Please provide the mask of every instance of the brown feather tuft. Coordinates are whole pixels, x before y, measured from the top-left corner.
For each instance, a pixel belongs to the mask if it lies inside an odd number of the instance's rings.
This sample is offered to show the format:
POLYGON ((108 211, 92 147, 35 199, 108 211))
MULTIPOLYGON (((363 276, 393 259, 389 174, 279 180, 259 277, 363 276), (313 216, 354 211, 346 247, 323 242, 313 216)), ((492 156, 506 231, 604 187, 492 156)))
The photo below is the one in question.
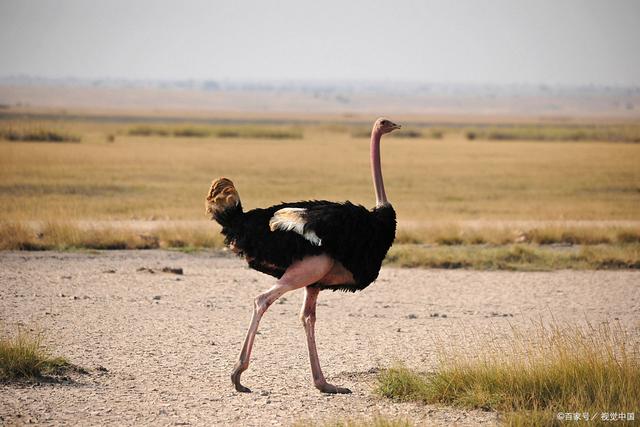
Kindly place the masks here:
POLYGON ((240 199, 237 190, 236 190, 232 181, 226 178, 220 178, 220 179, 213 181, 209 191, 205 202, 206 214, 209 214, 213 220, 216 214, 229 208, 237 206, 240 202, 240 199))

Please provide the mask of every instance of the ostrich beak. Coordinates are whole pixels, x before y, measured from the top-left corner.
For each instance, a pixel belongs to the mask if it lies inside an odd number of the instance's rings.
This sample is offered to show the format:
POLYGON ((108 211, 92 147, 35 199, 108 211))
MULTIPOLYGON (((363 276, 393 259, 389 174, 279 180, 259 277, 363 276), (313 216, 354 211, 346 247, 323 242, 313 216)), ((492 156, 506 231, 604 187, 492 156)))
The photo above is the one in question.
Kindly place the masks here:
POLYGON ((392 131, 393 130, 401 129, 401 125, 393 123, 392 127, 392 131))

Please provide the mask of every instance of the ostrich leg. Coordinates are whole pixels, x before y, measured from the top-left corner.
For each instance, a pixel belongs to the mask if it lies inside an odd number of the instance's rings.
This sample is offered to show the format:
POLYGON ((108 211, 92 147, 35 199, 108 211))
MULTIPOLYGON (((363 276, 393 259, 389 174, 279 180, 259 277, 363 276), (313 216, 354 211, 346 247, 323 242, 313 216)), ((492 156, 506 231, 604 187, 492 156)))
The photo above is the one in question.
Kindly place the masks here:
POLYGON ((317 288, 306 287, 304 301, 300 317, 306 332, 308 347, 310 361, 314 384, 316 388, 325 393, 340 393, 342 394, 351 393, 350 389, 335 386, 327 382, 321 369, 317 352, 315 340, 316 301, 320 290, 317 288))
POLYGON ((255 298, 254 303, 254 309, 250 325, 238 360, 231 375, 231 379, 237 391, 242 392, 251 392, 251 390, 240 383, 241 374, 248 368, 252 348, 260 320, 269 307, 279 298, 287 292, 307 286, 318 281, 326 275, 331 269, 334 263, 332 259, 326 255, 319 255, 305 258, 292 264, 274 286, 264 293, 255 298))

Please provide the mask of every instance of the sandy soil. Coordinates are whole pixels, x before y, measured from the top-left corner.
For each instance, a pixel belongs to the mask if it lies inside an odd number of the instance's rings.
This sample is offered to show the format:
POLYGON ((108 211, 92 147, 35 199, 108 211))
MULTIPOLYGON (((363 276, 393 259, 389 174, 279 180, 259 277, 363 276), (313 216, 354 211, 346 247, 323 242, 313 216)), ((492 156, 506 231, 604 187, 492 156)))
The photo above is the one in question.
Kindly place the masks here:
POLYGON ((573 272, 529 273, 422 270, 384 268, 377 282, 358 295, 322 292, 318 308, 317 339, 322 364, 329 381, 353 389, 353 395, 322 395, 312 387, 303 329, 298 318, 302 291, 287 295, 266 314, 254 350, 253 363, 242 379, 255 392, 242 395, 234 391, 229 378, 250 317, 253 297, 270 286, 273 279, 246 268, 240 260, 213 253, 189 254, 163 251, 114 251, 97 253, 0 253, 0 318, 9 328, 17 324, 43 329, 48 347, 86 369, 89 374, 73 374, 70 381, 40 384, 0 385, 0 424, 27 423, 89 425, 287 425, 297 420, 328 420, 347 417, 366 418, 377 414, 410 418, 417 424, 475 425, 496 423, 495 413, 391 402, 373 394, 376 370, 401 360, 411 367, 426 369, 435 367, 437 345, 478 346, 464 334, 472 329, 479 337, 488 332, 501 334, 513 323, 530 324, 531 319, 548 319, 553 315, 560 322, 600 321, 615 318, 631 326, 640 316, 640 272, 573 272), (159 272, 164 267, 183 267, 184 275, 159 272))

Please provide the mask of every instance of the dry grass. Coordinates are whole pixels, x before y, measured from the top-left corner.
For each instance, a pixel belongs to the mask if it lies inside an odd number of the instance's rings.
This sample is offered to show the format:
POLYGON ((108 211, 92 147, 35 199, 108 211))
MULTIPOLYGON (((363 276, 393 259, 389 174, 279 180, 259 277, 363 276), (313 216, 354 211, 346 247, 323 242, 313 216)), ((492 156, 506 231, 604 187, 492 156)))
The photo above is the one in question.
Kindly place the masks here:
MULTIPOLYGON (((444 135, 444 131, 437 129, 422 129, 414 127, 412 128, 399 130, 389 134, 388 138, 409 138, 432 139, 441 139, 444 135)), ((366 127, 359 127, 361 128, 354 129, 350 131, 351 136, 355 138, 370 138, 371 134, 371 129, 366 127)))
POLYGON ((67 142, 81 142, 81 137, 56 128, 55 126, 48 126, 28 123, 17 125, 13 124, 5 125, 0 127, 0 139, 15 142, 50 142, 54 143, 67 142))
MULTIPOLYGON (((633 243, 563 247, 522 243, 495 246, 487 245, 426 245, 418 243, 397 243, 391 249, 385 262, 390 265, 405 267, 448 268, 461 268, 485 270, 520 270, 524 271, 568 269, 640 269, 640 243, 633 243)), ((123 227, 89 225, 83 227, 73 223, 49 222, 34 226, 18 222, 0 222, 0 250, 67 250, 90 249, 102 250, 109 249, 179 249, 187 252, 205 249, 223 249, 223 238, 219 233, 219 228, 211 223, 187 226, 159 226, 145 230, 123 227)), ((404 241, 417 240, 404 237, 404 241)))
POLYGON ((537 271, 567 269, 640 269, 640 244, 631 244, 618 246, 608 245, 586 246, 574 248, 561 248, 522 244, 509 245, 493 247, 489 246, 447 246, 443 247, 408 244, 399 244, 392 247, 387 256, 385 263, 395 266, 404 267, 417 267, 455 269, 460 268, 484 270, 506 270, 537 271))
POLYGON ((480 139, 488 140, 505 141, 525 140, 530 141, 595 141, 618 142, 636 143, 640 142, 640 125, 593 125, 589 126, 583 125, 566 125, 562 126, 556 125, 540 125, 510 125, 472 128, 466 130, 466 135, 469 140, 480 139))
POLYGON ((555 324, 548 326, 538 323, 531 331, 513 327, 510 338, 505 345, 491 344, 504 341, 485 339, 477 354, 442 347, 439 351, 440 360, 438 370, 430 373, 418 373, 401 366, 384 371, 379 378, 378 392, 384 396, 405 401, 420 401, 499 411, 509 425, 559 425, 557 413, 588 413, 595 416, 594 425, 608 424, 599 417, 602 412, 638 412, 640 399, 640 347, 637 330, 628 331, 619 324, 604 323, 597 326, 593 325, 565 327, 555 324))
POLYGON ((283 139, 299 139, 303 138, 303 133, 301 129, 294 129, 287 127, 261 127, 253 125, 248 125, 232 127, 228 127, 195 126, 189 125, 179 126, 139 125, 129 129, 127 134, 133 136, 147 136, 204 138, 212 137, 221 138, 239 138, 272 139, 276 140, 283 139))
POLYGON ((560 244, 571 245, 622 244, 640 242, 640 227, 626 226, 600 226, 596 227, 584 226, 557 226, 551 225, 539 226, 528 229, 504 226, 465 227, 458 224, 447 224, 445 225, 437 225, 426 228, 399 229, 396 239, 396 243, 432 244, 452 246, 459 245, 501 245, 521 243, 528 243, 540 245, 560 244))
POLYGON ((217 232, 210 228, 192 227, 167 227, 145 231, 126 228, 102 227, 82 227, 69 223, 56 223, 50 222, 38 227, 31 227, 21 223, 5 222, 0 224, 0 250, 59 250, 92 249, 100 250, 109 249, 140 249, 177 248, 185 250, 206 249, 221 249, 223 245, 223 239, 217 232))
MULTIPOLYGON (((370 177, 367 138, 352 138, 348 132, 328 131, 321 125, 304 125, 302 139, 264 139, 242 135, 254 125, 237 125, 228 128, 239 136, 230 139, 216 136, 198 138, 135 136, 126 134, 131 125, 123 123, 64 122, 65 129, 82 136, 82 144, 45 144, 0 142, 0 219, 19 220, 100 219, 202 219, 202 199, 212 179, 227 176, 233 179, 247 208, 269 205, 282 201, 306 199, 349 200, 372 207, 374 198, 370 177), (109 143, 109 135, 118 135, 109 143)), ((388 194, 402 220, 456 222, 462 220, 626 220, 638 218, 640 202, 640 145, 633 144, 568 142, 561 144, 510 143, 486 141, 481 144, 466 140, 462 135, 447 133, 444 139, 414 138, 390 139, 383 143, 383 165, 388 194)), ((190 127, 186 125, 168 125, 168 129, 190 127)), ((41 122, 51 128, 55 123, 41 122)))
POLYGON ((64 358, 50 356, 42 345, 42 336, 37 333, 30 333, 23 330, 19 330, 13 334, 9 334, 5 330, 0 338, 0 380, 9 380, 27 378, 38 378, 51 373, 60 373, 71 366, 64 358))
MULTIPOLYGON (((73 121, 62 118, 56 122, 21 120, 0 123, 0 128, 62 129, 82 137, 82 144, 0 143, 0 247, 7 249, 139 248, 174 247, 185 249, 221 247, 218 232, 199 226, 156 227, 151 231, 140 231, 125 226, 79 227, 77 221, 188 221, 204 219, 203 199, 212 179, 225 175, 234 180, 246 209, 299 199, 348 200, 371 207, 374 199, 369 170, 368 139, 352 137, 357 130, 368 135, 368 126, 346 123, 297 125, 252 123, 232 125, 152 122, 135 124, 121 119, 73 121)), ((403 122, 407 138, 390 138, 383 143, 383 164, 388 193, 402 223, 397 242, 389 257, 395 265, 484 268, 626 268, 637 265, 637 248, 640 232, 637 226, 538 226, 523 228, 500 225, 514 220, 563 221, 569 224, 582 220, 607 221, 638 220, 640 211, 640 144, 566 142, 562 144, 509 143, 486 141, 481 144, 467 140, 458 128, 427 128, 403 122), (550 244, 583 245, 565 250, 545 247, 550 244), (460 225, 477 219, 485 222, 480 228, 460 225)))

